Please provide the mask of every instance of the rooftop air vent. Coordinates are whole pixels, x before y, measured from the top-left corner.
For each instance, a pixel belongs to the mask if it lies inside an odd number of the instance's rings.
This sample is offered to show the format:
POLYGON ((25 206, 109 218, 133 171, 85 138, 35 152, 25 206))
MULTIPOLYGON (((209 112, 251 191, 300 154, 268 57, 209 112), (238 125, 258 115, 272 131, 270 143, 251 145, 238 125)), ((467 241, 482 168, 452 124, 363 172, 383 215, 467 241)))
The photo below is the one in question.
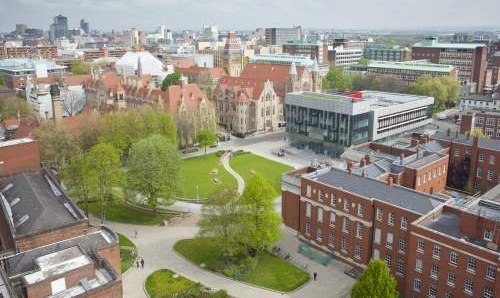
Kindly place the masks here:
POLYGON ((15 227, 16 229, 23 224, 29 219, 29 215, 24 215, 15 223, 15 227))
POLYGON ((17 204, 20 200, 20 198, 18 197, 14 199, 10 202, 10 205, 11 207, 17 204))

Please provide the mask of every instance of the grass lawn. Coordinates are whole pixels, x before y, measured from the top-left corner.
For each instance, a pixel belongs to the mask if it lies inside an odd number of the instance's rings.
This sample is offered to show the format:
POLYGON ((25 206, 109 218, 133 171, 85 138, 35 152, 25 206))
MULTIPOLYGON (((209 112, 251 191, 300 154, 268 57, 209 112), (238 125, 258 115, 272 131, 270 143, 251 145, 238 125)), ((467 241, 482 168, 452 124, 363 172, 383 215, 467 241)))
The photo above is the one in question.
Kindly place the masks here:
POLYGON ((135 260, 137 256, 137 251, 135 246, 132 241, 128 239, 128 238, 121 234, 118 234, 119 240, 120 253, 121 267, 121 272, 123 273, 128 270, 131 266, 133 266, 135 260))
POLYGON ((230 164, 233 169, 237 172, 246 180, 251 174, 253 172, 259 173, 261 175, 267 180, 276 191, 275 195, 280 194, 281 189, 281 185, 280 180, 282 174, 292 170, 294 168, 250 153, 235 156, 230 160, 230 164))
MULTIPOLYGON (((242 276, 241 280, 248 283, 267 288, 279 291, 286 292, 292 291, 307 282, 310 278, 309 274, 301 269, 269 253, 265 252, 257 256, 256 265, 254 269, 242 276)), ((175 244, 174 249, 192 262, 198 265, 205 264, 205 268, 210 270, 215 271, 221 262, 222 256, 214 243, 208 238, 183 239, 175 244)))
POLYGON ((163 269, 154 272, 147 277, 146 284, 146 290, 150 298, 179 297, 217 297, 222 298, 231 297, 224 291, 219 291, 217 292, 204 290, 204 286, 202 284, 194 282, 168 269, 163 269), (185 296, 180 292, 184 292, 185 296), (213 296, 209 295, 210 292, 213 296))
POLYGON ((196 199, 197 192, 196 187, 198 184, 199 188, 199 198, 208 198, 218 187, 223 186, 231 188, 237 188, 236 180, 224 169, 217 156, 213 153, 205 156, 199 156, 186 159, 182 159, 180 166, 180 177, 179 186, 182 196, 188 199, 196 199), (217 185, 213 181, 215 177, 222 183, 217 185), (214 175, 211 171, 217 169, 218 173, 214 175))
MULTIPOLYGON (((132 209, 123 204, 121 200, 115 199, 113 202, 109 203, 107 207, 106 220, 123 223, 143 225, 158 225, 164 221, 172 218, 172 215, 161 215, 155 216, 147 212, 132 209)), ((96 202, 97 203, 89 203, 89 212, 99 218, 101 213, 100 204, 96 202)), ((78 205, 83 209, 85 209, 85 205, 83 204, 78 205)))

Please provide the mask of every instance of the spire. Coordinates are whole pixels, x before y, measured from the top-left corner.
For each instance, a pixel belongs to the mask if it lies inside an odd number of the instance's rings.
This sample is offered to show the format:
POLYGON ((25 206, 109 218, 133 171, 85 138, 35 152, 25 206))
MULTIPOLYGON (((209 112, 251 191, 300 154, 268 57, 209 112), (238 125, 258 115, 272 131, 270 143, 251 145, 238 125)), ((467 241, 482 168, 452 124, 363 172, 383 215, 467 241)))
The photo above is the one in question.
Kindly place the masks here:
POLYGON ((295 61, 292 61, 289 72, 289 75, 297 75, 297 71, 295 63, 295 61))

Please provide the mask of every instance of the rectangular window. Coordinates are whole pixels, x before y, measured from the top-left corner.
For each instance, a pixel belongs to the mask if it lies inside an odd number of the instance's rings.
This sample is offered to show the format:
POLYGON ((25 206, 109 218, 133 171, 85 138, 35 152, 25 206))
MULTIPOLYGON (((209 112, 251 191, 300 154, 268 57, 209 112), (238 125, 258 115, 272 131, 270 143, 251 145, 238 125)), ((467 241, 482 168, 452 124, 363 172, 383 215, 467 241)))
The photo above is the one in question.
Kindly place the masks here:
POLYGON ((456 157, 460 156, 460 151, 458 148, 454 150, 454 156, 456 157))
POLYGON ((401 239, 400 237, 399 244, 398 248, 399 252, 405 253, 406 251, 406 240, 402 238, 401 239))
POLYGON ((311 217, 311 215, 312 205, 310 203, 306 203, 306 217, 311 217))
POLYGON ((334 242, 334 235, 333 231, 330 231, 328 237, 328 244, 331 246, 333 246, 334 242))
POLYGON ((483 162, 484 160, 484 154, 483 153, 479 153, 479 154, 478 158, 479 162, 483 162))
POLYGON ((350 212, 349 211, 349 201, 346 199, 344 199, 344 202, 343 207, 344 211, 350 212))
POLYGON ((447 284, 452 287, 456 286, 455 285, 456 276, 455 275, 453 272, 448 272, 447 279, 447 284))
POLYGON ((363 217, 364 213, 364 205, 360 203, 357 206, 357 215, 361 217, 363 217))
POLYGON ((348 232, 349 230, 350 225, 350 221, 348 217, 343 217, 343 230, 344 232, 348 232))
POLYGON ((376 211, 376 218, 378 221, 382 221, 383 215, 383 211, 379 208, 377 208, 376 211))
POLYGON ((490 155, 489 158, 489 164, 494 165, 495 163, 495 155, 490 155))
POLYGON ((476 177, 481 178, 482 174, 482 169, 479 167, 478 166, 476 173, 476 177))
POLYGON ((387 264, 387 265, 390 269, 392 265, 392 255, 388 254, 385 255, 385 260, 387 264))
POLYGON ((356 228, 356 237, 360 239, 362 238, 363 230, 363 226, 362 224, 358 222, 356 228))
POLYGON ((420 279, 414 279, 414 290, 417 292, 421 292, 421 289, 422 283, 420 279))
POLYGON ((336 195, 332 194, 330 196, 330 205, 335 206, 337 201, 336 195))
POLYGON ((416 259, 415 266, 415 270, 416 272, 420 272, 421 274, 422 270, 423 263, 421 259, 416 259))
POLYGON ((392 249, 393 243, 393 234, 391 233, 387 233, 386 242, 386 247, 392 249))
POLYGON ((311 196, 311 186, 309 185, 307 185, 306 190, 306 197, 310 198, 311 196))
POLYGON ((318 200, 319 202, 323 202, 325 197, 325 193, 323 189, 319 189, 318 200))
POLYGON ((458 256, 457 252, 453 251, 451 251, 450 254, 450 263, 454 265, 457 265, 458 261, 458 256))
POLYGON ((319 225, 317 228, 316 236, 318 241, 321 242, 322 240, 322 229, 319 225))
POLYGON ((487 229, 484 232, 484 240, 488 241, 492 241, 493 239, 493 234, 491 230, 487 229))
POLYGON ((472 295, 473 291, 473 281, 471 280, 466 278, 465 280, 464 287, 464 291, 467 293, 472 295))
POLYGON ((306 222, 305 230, 305 234, 308 235, 310 234, 311 225, 310 222, 306 222))
POLYGON ((495 119, 493 118, 487 118, 486 121, 486 125, 489 126, 495 126, 495 119))
POLYGON ((494 172, 492 170, 488 170, 487 173, 487 178, 490 182, 491 181, 493 180, 494 172))
POLYGON ((405 260, 399 259, 398 258, 397 267, 396 273, 400 275, 404 275, 405 268, 404 261, 405 260))
POLYGON ((329 222, 330 226, 335 226, 336 220, 336 214, 334 212, 330 212, 330 220, 329 222))
POLYGON ((429 288, 428 293, 428 297, 431 298, 436 298, 437 290, 435 285, 430 285, 429 288))
POLYGON ((417 251, 422 252, 424 252, 425 244, 423 239, 418 239, 417 247, 417 251))
POLYGON ((407 230, 408 220, 406 216, 402 216, 401 218, 400 229, 405 231, 407 230))
POLYGON ((341 248, 342 252, 347 253, 348 251, 348 245, 347 238, 344 236, 343 235, 341 242, 341 248))
POLYGON ((318 207, 317 212, 317 220, 318 222, 322 222, 323 220, 323 209, 320 207, 318 207))
POLYGON ((356 243, 354 253, 354 257, 359 260, 361 259, 361 247, 358 243, 357 245, 356 243))
POLYGON ((477 262, 474 258, 470 257, 468 258, 467 271, 474 273, 475 273, 476 268, 477 264, 477 262))
POLYGON ((493 266, 488 266, 486 269, 486 278, 488 279, 495 280, 496 278, 496 274, 497 268, 493 266))
POLYGON ((483 293, 483 298, 494 298, 494 290, 492 288, 486 287, 485 286, 483 293))
POLYGON ((478 124, 482 125, 484 122, 484 118, 482 117, 478 117, 476 120, 476 124, 478 124))
POLYGON ((389 212, 388 215, 388 224, 392 226, 394 225, 395 219, 395 214, 391 212, 389 212))
POLYGON ((431 268, 431 277, 437 279, 439 278, 439 266, 435 264, 433 264, 431 268))
POLYGON ((381 231, 378 227, 377 229, 376 227, 374 237, 374 241, 376 244, 380 244, 381 238, 381 231))
POLYGON ((438 259, 439 261, 441 252, 441 247, 438 245, 434 245, 433 252, 433 258, 438 259))

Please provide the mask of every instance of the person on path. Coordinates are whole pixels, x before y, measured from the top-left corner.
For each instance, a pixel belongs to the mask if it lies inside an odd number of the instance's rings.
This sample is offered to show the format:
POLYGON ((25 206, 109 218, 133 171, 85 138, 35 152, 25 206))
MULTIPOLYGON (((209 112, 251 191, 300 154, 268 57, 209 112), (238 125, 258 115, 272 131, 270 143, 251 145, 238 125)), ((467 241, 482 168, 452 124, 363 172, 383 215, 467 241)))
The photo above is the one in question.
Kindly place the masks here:
POLYGON ((144 268, 144 261, 141 257, 141 262, 140 260, 142 268, 144 268))
POLYGON ((314 280, 318 279, 317 278, 317 272, 314 272, 313 275, 314 280))
POLYGON ((138 232, 139 231, 135 230, 135 238, 138 238, 138 232))

